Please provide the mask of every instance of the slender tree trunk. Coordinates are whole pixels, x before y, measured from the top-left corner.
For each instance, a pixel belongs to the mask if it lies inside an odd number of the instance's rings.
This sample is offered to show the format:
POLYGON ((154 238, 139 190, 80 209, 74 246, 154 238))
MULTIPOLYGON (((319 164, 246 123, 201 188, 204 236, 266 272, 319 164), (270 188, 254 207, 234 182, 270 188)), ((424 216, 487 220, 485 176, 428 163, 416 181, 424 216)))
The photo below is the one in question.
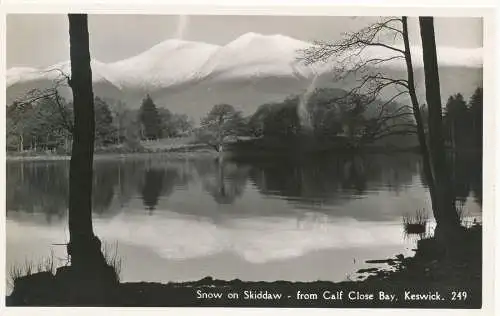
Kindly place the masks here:
POLYGON ((456 135, 455 124, 455 120, 452 119, 451 126, 451 134, 452 148, 455 149, 456 147, 456 135))
POLYGON ((74 108, 74 124, 69 183, 69 225, 70 241, 68 245, 68 253, 71 257, 71 266, 80 271, 90 271, 104 265, 105 261, 101 251, 101 241, 93 234, 92 219, 92 198, 93 164, 95 124, 92 84, 92 77, 90 65, 89 38, 87 20, 87 15, 81 14, 69 14, 70 53, 71 63, 71 76, 70 85, 72 89, 74 108))
POLYGON ((431 200, 434 216, 437 212, 438 205, 436 201, 435 182, 431 166, 431 159, 426 139, 423 120, 415 88, 414 77, 414 73, 410 48, 408 33, 407 16, 402 16, 403 34, 403 38, 405 50, 405 58, 408 76, 408 89, 412 105, 414 115, 417 127, 417 132, 420 150, 422 158, 424 174, 427 180, 428 185, 431 198, 431 200))
POLYGON ((429 107, 429 138, 432 168, 435 180, 436 200, 438 204, 438 210, 434 215, 437 223, 436 236, 443 236, 450 241, 456 236, 457 228, 460 227, 460 220, 455 208, 455 201, 452 190, 448 167, 446 160, 446 153, 444 143, 442 117, 442 110, 438 67, 436 47, 433 21, 433 17, 419 17, 423 54, 426 94, 427 103, 429 107))
POLYGON ((223 197, 227 196, 226 195, 225 181, 224 170, 224 165, 221 160, 217 161, 218 173, 218 184, 219 194, 223 197))
POLYGON ((474 143, 478 138, 477 136, 478 134, 476 123, 476 118, 474 117, 472 117, 472 129, 474 137, 473 141, 473 148, 475 144, 474 143))
POLYGON ((24 148, 24 139, 22 133, 21 133, 19 137, 20 141, 19 146, 19 151, 22 152, 23 152, 24 148))
POLYGON ((121 174, 121 164, 119 161, 118 166, 118 186, 120 206, 122 206, 122 191, 121 174))
POLYGON ((118 120, 118 128, 117 132, 118 138, 117 136, 116 144, 120 144, 121 136, 121 123, 119 119, 118 120))

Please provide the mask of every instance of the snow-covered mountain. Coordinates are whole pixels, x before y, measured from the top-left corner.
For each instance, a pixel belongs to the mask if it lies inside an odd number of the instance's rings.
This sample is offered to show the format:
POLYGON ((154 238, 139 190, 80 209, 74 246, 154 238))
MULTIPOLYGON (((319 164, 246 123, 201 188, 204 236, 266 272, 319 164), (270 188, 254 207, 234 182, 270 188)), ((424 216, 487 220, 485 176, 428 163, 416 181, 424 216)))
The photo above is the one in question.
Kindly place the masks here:
MULTIPOLYGON (((93 79, 95 94, 107 98, 119 99, 126 102, 131 108, 138 108, 143 97, 148 92, 158 105, 167 107, 174 111, 190 115, 196 119, 205 114, 214 104, 223 102, 232 104, 247 113, 251 113, 262 103, 280 101, 290 95, 301 93, 310 86, 313 81, 318 87, 325 86, 345 88, 354 84, 354 79, 334 83, 332 79, 336 59, 324 64, 306 66, 298 60, 300 50, 310 47, 309 43, 281 35, 264 35, 253 33, 247 33, 225 45, 221 46, 199 42, 194 42, 171 39, 158 44, 138 55, 121 61, 106 63, 92 60, 93 79)), ((441 68, 443 99, 452 93, 462 92, 468 97, 475 87, 482 84, 482 49, 438 48, 438 56, 441 68), (460 74, 460 81, 456 80, 460 74)), ((44 89, 53 85, 53 81, 61 75, 61 71, 67 74, 71 72, 69 62, 62 62, 44 69, 30 68, 12 68, 7 71, 7 103, 21 96, 28 90, 35 88, 44 89)), ((421 66, 421 51, 417 48, 412 48, 416 69, 417 87, 423 86, 423 74, 418 73, 421 66)), ((399 77, 404 76, 404 63, 395 61, 384 66, 387 72, 399 77)), ((374 49, 364 52, 370 56, 387 56, 385 50, 374 49)), ((62 92, 69 96, 69 89, 62 92)))
MULTIPOLYGON (((167 40, 136 56, 120 61, 107 64, 92 59, 93 78, 94 82, 108 81, 120 89, 140 89, 153 90, 181 86, 187 83, 194 83, 208 78, 228 81, 271 76, 284 77, 305 75, 301 70, 307 72, 307 66, 300 69, 300 64, 296 59, 298 50, 306 48, 311 44, 280 35, 266 36, 254 33, 248 33, 223 46, 197 42, 192 42, 173 39, 167 40)), ((28 68, 12 68, 7 71, 7 87, 15 84, 43 79, 53 80, 59 76, 61 71, 67 73, 71 71, 68 61, 51 66, 44 69, 28 68)))

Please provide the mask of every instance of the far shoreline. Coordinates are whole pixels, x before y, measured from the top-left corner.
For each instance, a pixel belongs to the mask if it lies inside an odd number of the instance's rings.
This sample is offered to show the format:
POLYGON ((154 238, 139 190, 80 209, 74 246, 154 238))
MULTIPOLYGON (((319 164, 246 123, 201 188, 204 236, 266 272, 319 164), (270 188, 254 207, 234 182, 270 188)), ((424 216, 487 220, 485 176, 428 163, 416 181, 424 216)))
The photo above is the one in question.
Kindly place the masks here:
MULTIPOLYGON (((246 157, 251 156, 261 157, 290 155, 295 156, 307 156, 317 154, 339 154, 339 149, 342 154, 383 154, 406 153, 419 153, 418 147, 412 146, 406 147, 384 146, 369 146, 357 148, 319 148, 303 151, 299 148, 293 146, 289 148, 277 148, 273 149, 267 146, 264 147, 251 145, 248 147, 239 145, 247 142, 236 143, 238 147, 229 149, 222 154, 224 158, 246 157)), ((183 159, 218 158, 220 154, 207 145, 197 143, 193 144, 177 146, 165 146, 153 148, 144 147, 133 150, 122 148, 96 148, 94 152, 94 161, 123 159, 134 158, 144 158, 152 156, 163 156, 175 159, 183 159)), ((31 151, 29 150, 24 152, 12 151, 6 151, 6 162, 31 161, 68 161, 72 158, 70 153, 66 153, 31 151)), ((464 148, 460 149, 446 148, 451 152, 459 152, 470 153, 477 152, 477 148, 464 148)))
MULTIPOLYGON (((188 158, 211 157, 217 157, 217 153, 205 152, 172 152, 167 151, 163 152, 147 152, 125 153, 94 153, 94 161, 99 160, 111 160, 131 158, 144 158, 150 156, 167 156, 171 158, 188 158)), ((20 155, 12 155, 7 152, 6 159, 7 162, 27 161, 68 161, 71 159, 71 155, 51 154, 20 155)))
MULTIPOLYGON (((198 148, 191 148, 187 147, 182 147, 154 150, 149 150, 145 148, 135 151, 125 151, 101 150, 97 149, 94 153, 94 161, 99 160, 112 160, 130 158, 142 158, 150 156, 159 156, 164 155, 173 158, 187 158, 210 157, 217 157, 217 153, 215 151, 198 148)), ((23 153, 15 152, 6 152, 6 162, 23 161, 69 161, 71 158, 71 154, 65 153, 51 153, 27 151, 23 153)))

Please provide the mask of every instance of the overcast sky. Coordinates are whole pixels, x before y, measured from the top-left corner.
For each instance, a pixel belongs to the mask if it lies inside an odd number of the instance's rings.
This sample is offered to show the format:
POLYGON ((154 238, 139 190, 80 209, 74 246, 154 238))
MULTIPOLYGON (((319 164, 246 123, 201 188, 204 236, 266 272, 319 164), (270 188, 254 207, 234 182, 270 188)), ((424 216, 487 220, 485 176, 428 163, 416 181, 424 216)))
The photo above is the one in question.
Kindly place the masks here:
MULTIPOLYGON (((379 18, 371 17, 297 17, 255 16, 184 16, 186 17, 159 15, 89 15, 90 44, 92 57, 103 62, 111 62, 134 56, 169 38, 177 38, 223 45, 248 32, 267 34, 282 34, 306 41, 319 40, 334 40, 340 38, 343 32, 356 30, 379 18)), ((46 67, 69 59, 68 24, 66 15, 28 14, 9 14, 7 18, 7 68, 23 66, 36 67, 46 67)), ((469 47, 482 47, 483 27, 482 18, 435 18, 436 40, 438 46, 469 47)), ((413 17, 410 21, 410 40, 415 44, 420 44, 418 20, 413 17)))

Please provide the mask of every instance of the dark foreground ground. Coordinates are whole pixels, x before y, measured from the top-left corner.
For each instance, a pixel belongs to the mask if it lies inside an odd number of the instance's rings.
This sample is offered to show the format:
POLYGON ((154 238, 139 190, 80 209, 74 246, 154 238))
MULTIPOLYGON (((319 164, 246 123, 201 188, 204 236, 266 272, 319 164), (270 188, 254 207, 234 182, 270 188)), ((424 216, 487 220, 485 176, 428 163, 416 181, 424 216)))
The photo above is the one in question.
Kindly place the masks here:
POLYGON ((70 281, 60 276, 59 271, 55 276, 48 272, 38 273, 15 280, 13 293, 6 300, 7 306, 118 306, 209 307, 329 307, 355 308, 370 307, 441 308, 481 308, 482 294, 482 231, 480 225, 467 229, 465 242, 456 245, 458 251, 451 255, 446 255, 437 248, 435 240, 431 238, 420 241, 414 257, 405 258, 401 255, 393 259, 371 261, 375 263, 387 262, 387 269, 366 269, 358 271, 360 276, 368 274, 363 280, 333 283, 321 281, 311 282, 290 282, 286 281, 264 282, 246 282, 238 280, 226 281, 213 279, 209 277, 193 282, 160 284, 156 283, 121 283, 117 286, 105 287, 86 285, 81 282, 70 281))

